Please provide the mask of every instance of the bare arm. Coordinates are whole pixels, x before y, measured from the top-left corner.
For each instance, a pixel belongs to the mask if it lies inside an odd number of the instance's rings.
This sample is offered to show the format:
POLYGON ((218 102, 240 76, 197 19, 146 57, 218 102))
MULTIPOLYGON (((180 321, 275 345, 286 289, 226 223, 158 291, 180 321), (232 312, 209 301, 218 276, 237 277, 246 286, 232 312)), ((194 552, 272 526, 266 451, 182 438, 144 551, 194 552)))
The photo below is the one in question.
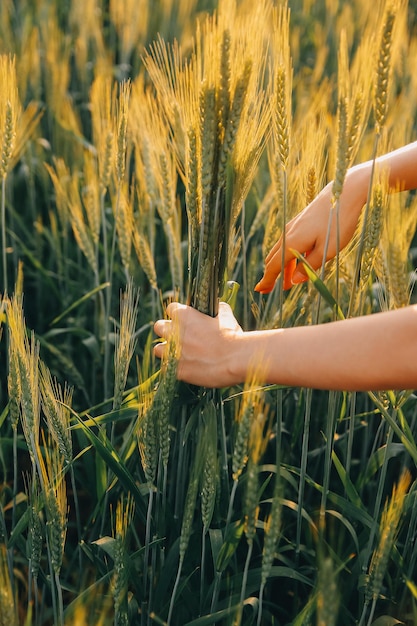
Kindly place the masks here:
MULTIPOLYGON (((295 386, 339 390, 417 389, 417 306, 413 305, 400 310, 313 326, 261 331, 243 332, 228 305, 221 303, 218 317, 210 318, 186 306, 174 303, 167 308, 172 320, 159 320, 155 325, 156 333, 166 339, 176 327, 179 334, 181 350, 178 372, 179 378, 193 384, 211 387, 222 387, 244 382, 253 368, 264 368, 259 373, 264 382, 295 386)), ((165 343, 155 347, 155 354, 160 357, 163 353, 165 343)))
MULTIPOLYGON (((305 280, 306 276, 302 266, 296 269, 291 248, 303 254, 308 253, 309 262, 315 270, 322 265, 329 219, 332 203, 332 183, 329 183, 309 205, 286 226, 285 265, 286 269, 284 289, 290 288, 292 284, 305 280)), ((340 238, 341 249, 349 242, 355 230, 361 210, 366 201, 373 162, 369 161, 353 167, 347 172, 339 206, 340 238)), ((388 182, 390 190, 409 190, 417 187, 417 141, 378 158, 377 165, 388 172, 388 182)), ((271 291, 282 269, 282 237, 274 246, 266 258, 264 275, 255 288, 256 292, 267 293, 271 291)), ((333 220, 326 260, 333 258, 336 253, 336 235, 335 220, 333 220)))

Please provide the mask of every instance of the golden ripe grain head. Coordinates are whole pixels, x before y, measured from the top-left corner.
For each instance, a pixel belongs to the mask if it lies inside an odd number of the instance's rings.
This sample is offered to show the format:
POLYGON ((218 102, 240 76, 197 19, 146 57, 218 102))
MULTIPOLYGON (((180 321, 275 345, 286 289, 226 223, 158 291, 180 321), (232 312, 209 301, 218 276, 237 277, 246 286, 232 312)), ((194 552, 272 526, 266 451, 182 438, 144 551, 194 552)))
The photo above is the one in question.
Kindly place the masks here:
POLYGON ((389 209, 385 213, 384 226, 381 237, 381 253, 382 268, 379 264, 376 269, 383 281, 385 277, 385 287, 389 296, 389 308, 397 308, 405 306, 409 303, 410 290, 409 275, 409 252, 412 239, 416 229, 417 219, 415 208, 415 201, 413 200, 411 206, 406 206, 404 197, 400 194, 394 194, 390 195, 389 209))
POLYGON ((139 303, 139 297, 130 280, 125 292, 121 294, 120 301, 120 318, 119 329, 115 332, 114 373, 115 375, 113 409, 119 409, 122 401, 122 395, 125 389, 129 368, 134 352, 136 344, 135 331, 137 319, 139 303))
POLYGON ((53 438, 66 464, 72 463, 72 441, 70 427, 70 409, 72 402, 73 390, 67 386, 61 387, 57 381, 53 379, 49 370, 42 361, 40 364, 40 385, 43 411, 47 421, 49 432, 53 438))
POLYGON ((116 113, 116 88, 111 78, 100 73, 93 82, 90 92, 90 102, 92 125, 93 142, 97 151, 98 166, 101 192, 105 192, 109 184, 111 175, 114 170, 114 160, 113 156, 114 144, 116 140, 116 130, 114 126, 114 121, 116 113))
POLYGON ((13 364, 13 371, 17 378, 14 384, 20 407, 20 414, 23 431, 27 442, 28 448, 33 459, 38 455, 38 447, 40 416, 39 367, 39 345, 35 338, 33 333, 28 337, 24 318, 21 298, 14 297, 8 302, 7 311, 7 316, 9 332, 9 359, 13 364))
POLYGON ((0 173, 2 178, 6 176, 9 169, 15 143, 17 123, 21 112, 21 107, 18 94, 16 68, 16 62, 14 57, 7 55, 0 55, 0 124, 1 150, 0 173))

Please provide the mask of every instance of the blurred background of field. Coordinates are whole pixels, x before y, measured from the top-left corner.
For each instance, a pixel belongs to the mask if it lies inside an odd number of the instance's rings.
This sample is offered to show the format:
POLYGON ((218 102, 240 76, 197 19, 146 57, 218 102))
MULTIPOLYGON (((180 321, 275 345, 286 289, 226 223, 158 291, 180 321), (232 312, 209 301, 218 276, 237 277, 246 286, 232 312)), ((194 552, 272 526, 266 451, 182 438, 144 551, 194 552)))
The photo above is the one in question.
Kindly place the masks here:
POLYGON ((369 314, 415 301, 417 205, 414 192, 384 198, 377 181, 355 241, 318 280, 283 293, 280 280, 270 297, 252 291, 262 272, 263 258, 288 221, 327 183, 353 164, 417 139, 417 2, 296 0, 285 3, 263 1, 131 0, 1 0, 0 7, 1 266, 0 481, 0 624, 163 624, 204 626, 208 624, 376 624, 417 623, 416 396, 408 392, 365 394, 315 392, 304 389, 257 388, 256 384, 214 392, 175 384, 175 345, 161 369, 152 359, 153 323, 173 296, 213 313, 224 277, 239 283, 234 310, 245 329, 324 323, 335 316, 335 298, 342 315, 369 314), (199 242, 207 223, 221 225, 204 258, 199 242), (220 203, 222 217, 206 217, 220 203), (361 232, 365 243, 358 261, 361 232), (210 268, 221 267, 215 281, 210 268), (218 9, 218 21, 206 18, 218 9))

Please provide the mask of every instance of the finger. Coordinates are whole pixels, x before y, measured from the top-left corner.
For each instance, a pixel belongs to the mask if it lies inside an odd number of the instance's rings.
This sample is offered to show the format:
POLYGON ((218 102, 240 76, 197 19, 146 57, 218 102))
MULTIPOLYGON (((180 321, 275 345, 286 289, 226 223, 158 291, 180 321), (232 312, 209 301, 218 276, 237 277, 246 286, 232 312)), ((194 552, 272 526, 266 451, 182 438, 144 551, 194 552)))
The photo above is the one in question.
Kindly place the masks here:
MULTIPOLYGON (((303 262, 294 260, 294 263, 292 267, 292 272, 288 271, 287 275, 284 279, 284 289, 290 289, 292 286, 306 282, 308 278, 303 262)), ((312 250, 308 250, 304 256, 307 258, 311 254, 312 250)))
POLYGON ((285 290, 289 290, 293 285, 293 275, 295 270, 296 270, 297 265, 297 261, 294 257, 287 264, 284 268, 283 275, 283 289, 285 290))
MULTIPOLYGON (((323 261, 323 257, 322 252, 315 249, 312 249, 305 254, 306 260, 308 257, 308 263, 315 271, 321 267, 323 261)), ((304 265, 301 261, 297 266, 292 278, 293 284, 297 284, 306 280, 307 280, 307 274, 304 265)))
POLYGON ((172 319, 177 316, 179 312, 187 310, 188 308, 187 306, 175 301, 173 302, 172 302, 167 306, 166 311, 167 315, 172 319))
POLYGON ((166 341, 162 342, 159 342, 155 345, 153 349, 154 353, 155 356, 161 359, 162 359, 164 354, 167 343, 166 341))
MULTIPOLYGON (((280 251, 275 254, 267 261, 262 279, 258 283, 255 287, 255 291, 265 294, 271 292, 282 269, 282 252, 280 251)), ((294 258, 294 254, 288 246, 285 251, 284 260, 284 267, 294 258)))
POLYGON ((157 320, 154 324, 154 332, 160 337, 166 339, 169 337, 172 331, 172 324, 170 320, 165 320, 159 319, 161 320, 157 320))
POLYGON ((280 253, 281 253, 281 249, 282 239, 281 237, 274 245, 267 255, 265 259, 265 263, 268 263, 275 254, 280 253))

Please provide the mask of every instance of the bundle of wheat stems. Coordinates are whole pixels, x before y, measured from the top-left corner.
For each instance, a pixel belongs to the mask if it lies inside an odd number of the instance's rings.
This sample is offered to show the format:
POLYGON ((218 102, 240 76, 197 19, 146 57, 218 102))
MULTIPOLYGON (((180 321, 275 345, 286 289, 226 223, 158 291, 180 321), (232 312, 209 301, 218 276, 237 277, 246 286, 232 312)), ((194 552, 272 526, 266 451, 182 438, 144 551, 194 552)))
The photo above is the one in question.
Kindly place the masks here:
POLYGON ((205 313, 216 316, 218 301, 227 273, 230 254, 237 242, 236 223, 243 202, 255 174, 258 161, 262 153, 268 133, 271 112, 266 83, 267 48, 266 33, 271 7, 269 2, 261 2, 237 12, 236 2, 226 1, 220 3, 218 11, 198 25, 195 48, 190 58, 184 60, 178 46, 168 44, 161 39, 152 46, 144 61, 156 90, 157 104, 164 113, 179 171, 186 188, 186 206, 189 225, 189 303, 205 313))

